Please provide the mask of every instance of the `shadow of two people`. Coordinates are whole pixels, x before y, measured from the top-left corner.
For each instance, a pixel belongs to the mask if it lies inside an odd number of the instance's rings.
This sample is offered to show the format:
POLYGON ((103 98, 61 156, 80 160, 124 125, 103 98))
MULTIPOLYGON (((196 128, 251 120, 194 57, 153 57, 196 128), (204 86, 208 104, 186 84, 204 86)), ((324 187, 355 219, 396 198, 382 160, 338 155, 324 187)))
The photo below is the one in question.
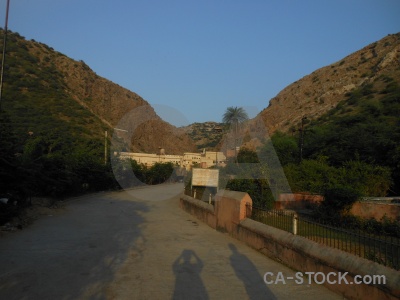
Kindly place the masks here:
MULTIPOLYGON (((173 299, 209 299, 209 297, 200 275, 204 265, 202 261, 193 250, 184 249, 173 265, 173 270, 176 278, 173 299)), ((268 289, 263 279, 253 262, 246 256, 238 251, 235 245, 231 243, 228 245, 232 253, 229 258, 231 266, 234 270, 237 278, 242 281, 249 299, 276 299, 275 295, 268 289)))

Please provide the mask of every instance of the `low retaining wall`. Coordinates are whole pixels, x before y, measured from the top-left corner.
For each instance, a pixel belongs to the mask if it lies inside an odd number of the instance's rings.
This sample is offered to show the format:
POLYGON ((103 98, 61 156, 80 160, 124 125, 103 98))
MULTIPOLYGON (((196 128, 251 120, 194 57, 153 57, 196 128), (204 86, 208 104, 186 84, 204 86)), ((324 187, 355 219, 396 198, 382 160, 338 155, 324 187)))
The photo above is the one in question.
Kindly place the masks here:
MULTIPOLYGON (((322 245, 307 239, 255 221, 250 219, 242 220, 237 232, 232 235, 255 249, 276 260, 292 268, 302 272, 323 272, 325 275, 333 271, 335 274, 348 272, 346 279, 349 283, 354 281, 356 275, 365 276, 384 275, 386 279, 386 284, 378 285, 356 284, 333 284, 325 283, 324 285, 333 291, 342 295, 348 299, 400 299, 400 272, 394 270, 368 260, 353 255, 337 249, 322 245)), ((337 281, 337 276, 332 280, 337 281)))
POLYGON ((351 208, 350 213, 354 215, 359 216, 366 219, 373 218, 379 221, 385 216, 391 220, 395 221, 400 219, 400 204, 383 203, 363 202, 355 202, 351 208))
MULTIPOLYGON (((383 197, 377 198, 369 197, 370 201, 358 201, 353 204, 350 212, 352 215, 367 219, 373 218, 379 221, 385 216, 393 221, 400 220, 400 203, 391 203, 389 202, 400 201, 396 198, 388 197, 383 197), (387 203, 383 202, 387 201, 387 203)), ((281 193, 278 198, 278 199, 274 204, 274 209, 289 209, 296 210, 305 209, 318 204, 322 202, 324 198, 322 195, 299 193, 291 194, 293 193, 281 193)))
POLYGON ((211 227, 215 229, 216 229, 216 217, 214 211, 214 206, 212 205, 186 195, 182 195, 180 198, 180 207, 184 210, 210 226, 211 227))
MULTIPOLYGON (((211 205, 187 196, 182 196, 180 200, 181 208, 206 223, 213 228, 228 233, 232 236, 244 242, 251 247, 276 260, 292 268, 302 272, 321 272, 325 274, 332 272, 336 274, 348 272, 346 278, 349 283, 354 281, 356 275, 365 276, 384 275, 387 283, 382 285, 352 284, 331 284, 325 283, 325 286, 335 292, 340 294, 349 299, 400 299, 400 272, 376 263, 333 248, 322 245, 307 239, 246 218, 246 203, 251 203, 251 199, 247 193, 221 190, 216 196, 215 208, 211 205)), ((338 280, 336 275, 333 280, 338 280)))
POLYGON ((275 209, 302 209, 306 208, 311 205, 319 204, 323 201, 323 197, 322 195, 299 193, 291 194, 293 193, 281 193, 278 198, 278 201, 275 201, 274 206, 275 209))

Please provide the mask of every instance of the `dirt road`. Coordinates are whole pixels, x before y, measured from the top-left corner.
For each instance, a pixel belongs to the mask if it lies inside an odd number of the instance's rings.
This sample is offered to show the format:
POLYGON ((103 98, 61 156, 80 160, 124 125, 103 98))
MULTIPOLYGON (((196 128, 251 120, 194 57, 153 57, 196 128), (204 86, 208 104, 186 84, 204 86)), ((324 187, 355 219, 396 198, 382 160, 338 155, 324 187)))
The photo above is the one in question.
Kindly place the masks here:
POLYGON ((182 183, 142 188, 123 192, 103 193, 81 197, 68 202, 62 214, 45 216, 26 229, 4 236, 0 240, 0 299, 325 299, 343 299, 319 285, 296 284, 293 280, 285 283, 266 285, 263 280, 265 272, 282 273, 286 276, 294 276, 294 272, 224 234, 215 231, 178 208, 178 195, 183 188, 182 183))

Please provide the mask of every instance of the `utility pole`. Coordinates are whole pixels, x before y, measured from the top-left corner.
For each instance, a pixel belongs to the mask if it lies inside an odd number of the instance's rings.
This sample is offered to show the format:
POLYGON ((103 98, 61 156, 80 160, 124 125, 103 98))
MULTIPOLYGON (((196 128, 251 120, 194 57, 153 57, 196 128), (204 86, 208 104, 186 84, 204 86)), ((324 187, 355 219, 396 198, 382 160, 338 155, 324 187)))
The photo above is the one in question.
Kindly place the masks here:
POLYGON ((4 37, 3 44, 2 59, 0 75, 0 112, 2 111, 1 106, 2 99, 3 81, 4 70, 5 60, 6 46, 7 40, 8 24, 9 4, 10 0, 7 0, 6 13, 5 25, 4 30, 4 37))
POLYGON ((303 156, 303 152, 304 136, 304 126, 305 120, 308 118, 305 116, 303 116, 301 120, 300 138, 300 163, 302 162, 303 156))
POLYGON ((104 148, 105 146, 104 153, 104 157, 105 165, 107 165, 107 139, 108 133, 106 129, 105 134, 105 144, 104 148))

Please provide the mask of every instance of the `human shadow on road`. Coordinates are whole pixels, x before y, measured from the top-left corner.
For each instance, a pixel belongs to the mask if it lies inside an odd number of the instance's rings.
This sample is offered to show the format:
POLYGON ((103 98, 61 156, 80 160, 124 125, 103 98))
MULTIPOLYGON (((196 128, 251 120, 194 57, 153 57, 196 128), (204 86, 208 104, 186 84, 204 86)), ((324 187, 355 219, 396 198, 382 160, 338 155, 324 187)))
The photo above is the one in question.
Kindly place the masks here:
POLYGON ((232 253, 230 257, 230 262, 232 267, 235 271, 236 276, 243 282, 244 286, 249 297, 249 299, 277 299, 273 293, 268 289, 262 277, 253 263, 249 258, 237 251, 237 247, 230 242, 229 247, 231 249, 232 253))
POLYGON ((176 278, 174 292, 172 299, 210 299, 200 276, 203 267, 203 263, 193 250, 185 249, 173 264, 173 271, 176 278))

